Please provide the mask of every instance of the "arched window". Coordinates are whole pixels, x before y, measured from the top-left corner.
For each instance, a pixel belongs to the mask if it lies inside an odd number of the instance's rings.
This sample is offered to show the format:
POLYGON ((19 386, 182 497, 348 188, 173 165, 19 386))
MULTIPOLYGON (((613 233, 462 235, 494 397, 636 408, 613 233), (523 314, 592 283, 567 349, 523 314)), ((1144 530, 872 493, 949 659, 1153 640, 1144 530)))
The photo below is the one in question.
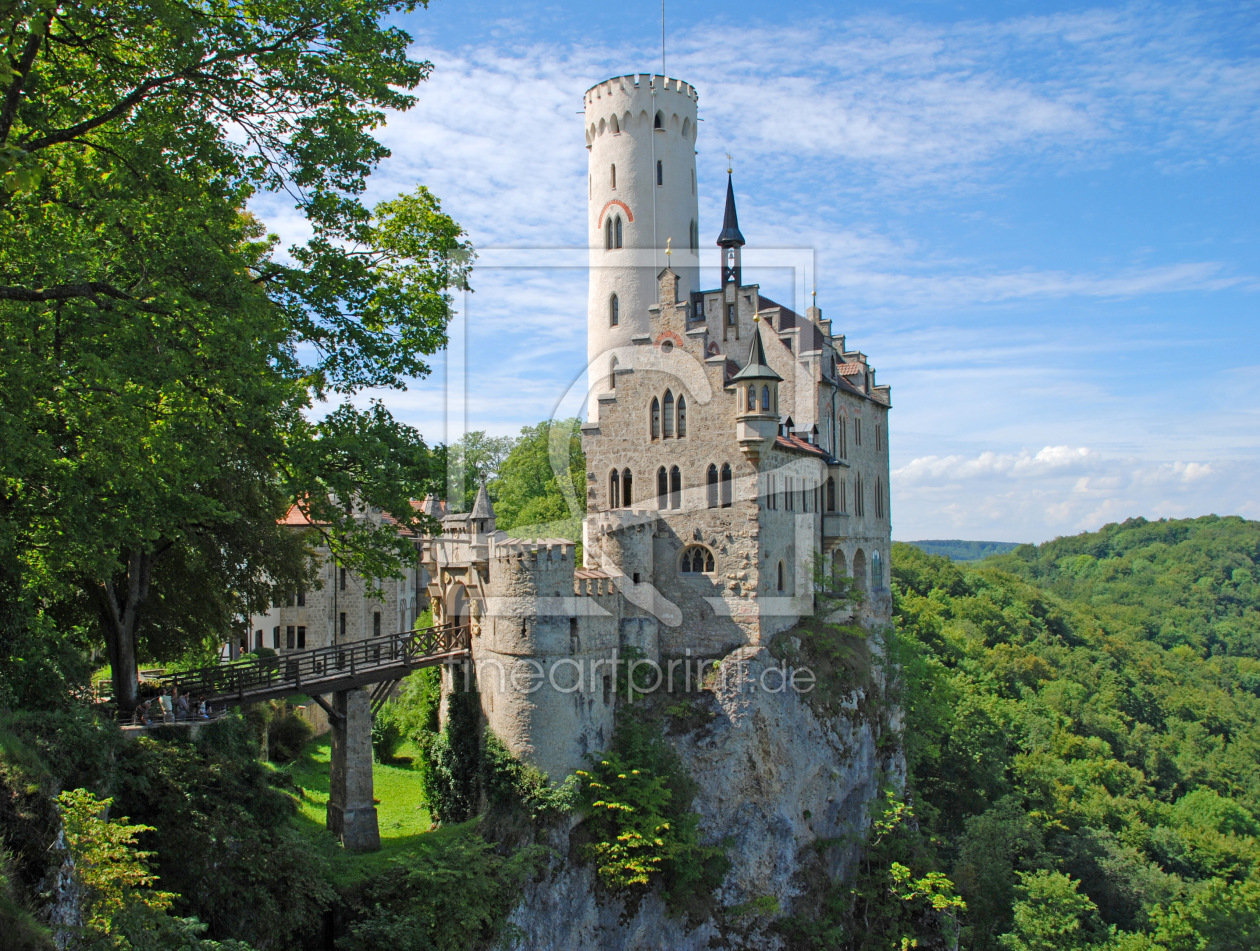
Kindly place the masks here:
MULTIPOLYGON (((875 481, 874 496, 875 516, 882 519, 884 515, 884 493, 883 489, 882 478, 877 477, 875 481)), ((874 565, 874 559, 871 564, 874 565)))
POLYGON ((609 316, 610 326, 619 326, 619 300, 617 294, 613 293, 610 297, 609 304, 609 316))
POLYGON ((658 508, 663 509, 667 508, 668 498, 668 472, 662 465, 658 470, 657 476, 658 508))
POLYGON ((656 164, 656 183, 659 187, 663 185, 663 160, 658 160, 656 164))
POLYGON ((606 249, 613 249, 613 218, 609 217, 605 223, 605 237, 606 249))
MULTIPOLYGON (((691 188, 693 195, 696 194, 696 180, 695 171, 694 168, 691 172, 691 188)), ((698 247, 698 225, 696 226, 697 242, 698 247)))
POLYGON ((846 418, 842 415, 837 415, 837 437, 836 452, 837 458, 845 458, 847 455, 847 443, 846 418))
POLYGON ((785 590, 785 566, 783 561, 779 561, 777 565, 777 590, 781 592, 785 590))
POLYGON ((757 408, 757 392, 755 384, 749 384, 747 392, 747 410, 750 412, 756 412, 757 408))
POLYGON ((615 356, 610 359, 610 365, 608 385, 610 390, 615 390, 616 384, 616 372, 618 364, 617 358, 615 356))
POLYGON ((882 559, 881 553, 877 550, 872 552, 870 565, 871 577, 871 586, 873 590, 879 590, 883 588, 882 559))
POLYGON ((613 134, 617 134, 620 132, 620 128, 617 116, 614 114, 611 118, 609 124, 609 129, 613 134))
POLYGON ((826 511, 831 512, 836 511, 836 487, 834 478, 829 476, 826 483, 826 511))
POLYGON ((664 126, 664 121, 663 112, 657 111, 654 118, 654 129, 661 130, 664 126))
POLYGON ((671 391, 667 390, 664 397, 663 414, 663 436, 668 439, 674 435, 674 422, 675 402, 674 397, 671 391))
POLYGON ((633 500, 633 478, 630 468, 625 468, 622 473, 622 491, 621 496, 622 506, 627 508, 631 507, 633 500))
POLYGON ((614 163, 610 167, 610 172, 611 188, 615 190, 617 186, 616 181, 616 167, 614 163))
POLYGON ((623 248, 623 224, 620 215, 617 215, 614 220, 614 248, 623 248))
POLYGON ((770 391, 768 385, 763 385, 762 390, 762 395, 761 408, 763 413, 771 412, 771 406, 770 391))
POLYGON ((706 477, 707 489, 707 504, 708 508, 714 508, 718 507, 719 501, 718 470, 715 464, 710 464, 708 468, 706 477))
POLYGON ((855 476, 854 493, 854 505, 855 515, 860 516, 864 516, 865 512, 865 504, 864 481, 860 473, 855 476))
POLYGON ((692 218, 689 229, 690 249, 697 252, 699 243, 698 238, 698 229, 696 221, 692 218))
POLYGON ((660 404, 658 398, 654 397, 651 402, 650 417, 650 434, 651 438, 656 439, 660 437, 661 426, 660 409, 660 404))
POLYGON ((620 507, 620 476, 617 470, 614 469, 610 474, 609 481, 609 509, 616 509, 620 507))
POLYGON ((692 545, 684 548, 680 560, 680 572, 687 575, 704 574, 712 574, 715 570, 715 562, 713 554, 707 547, 699 545, 692 545))
POLYGON ((677 403, 677 425, 676 430, 678 438, 687 436, 687 427, 686 406, 685 397, 680 394, 677 403))
POLYGON ((681 494, 682 488, 680 468, 676 466, 672 466, 670 471, 669 480, 670 480, 669 491, 669 507, 672 509, 681 509, 681 494))
POLYGON ((721 507, 725 508, 732 506, 732 471, 730 465, 724 463, 721 468, 720 477, 720 489, 721 507))

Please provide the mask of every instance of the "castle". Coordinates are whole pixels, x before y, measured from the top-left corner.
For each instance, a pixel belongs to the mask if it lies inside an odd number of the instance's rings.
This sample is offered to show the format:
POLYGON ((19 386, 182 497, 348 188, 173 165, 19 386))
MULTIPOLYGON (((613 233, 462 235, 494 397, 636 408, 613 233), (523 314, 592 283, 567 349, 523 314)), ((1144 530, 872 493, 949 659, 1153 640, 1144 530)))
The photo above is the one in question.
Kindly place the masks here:
POLYGON ((582 565, 576 564, 573 540, 518 540, 496 529, 493 506, 483 487, 469 513, 447 514, 428 502, 442 522, 442 535, 416 540, 417 564, 407 579, 385 584, 383 599, 352 606, 345 575, 329 562, 325 583, 309 605, 282 606, 251 624, 257 639, 270 629, 280 650, 325 644, 308 633, 304 646, 288 630, 352 639, 377 632, 383 614, 406 626, 427 596, 437 620, 470 624, 473 671, 448 671, 446 690, 475 678, 486 723, 512 752, 559 780, 611 741, 618 665, 630 656, 667 664, 681 658, 719 658, 738 646, 765 643, 814 610, 815 573, 852 577, 864 596, 859 619, 876 625, 890 618, 887 566, 890 552, 888 386, 876 386, 874 370, 812 305, 801 316, 742 282, 742 236, 729 169, 724 217, 717 238, 721 259, 719 287, 702 288, 696 168, 697 92, 680 80, 644 74, 607 79, 585 93, 590 274, 587 322, 589 401, 581 438, 587 461, 582 565), (297 624, 300 610, 316 621, 297 624))

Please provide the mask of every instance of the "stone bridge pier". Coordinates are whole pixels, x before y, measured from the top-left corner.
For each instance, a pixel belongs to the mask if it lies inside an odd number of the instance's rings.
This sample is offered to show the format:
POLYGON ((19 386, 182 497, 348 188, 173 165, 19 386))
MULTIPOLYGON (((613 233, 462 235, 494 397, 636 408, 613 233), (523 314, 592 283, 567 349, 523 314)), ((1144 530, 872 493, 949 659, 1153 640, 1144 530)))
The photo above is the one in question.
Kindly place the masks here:
POLYGON ((339 838, 344 848, 357 852, 375 851, 380 848, 378 821, 373 792, 372 716, 370 697, 366 687, 333 692, 330 717, 331 743, 330 796, 327 806, 327 829, 339 838))

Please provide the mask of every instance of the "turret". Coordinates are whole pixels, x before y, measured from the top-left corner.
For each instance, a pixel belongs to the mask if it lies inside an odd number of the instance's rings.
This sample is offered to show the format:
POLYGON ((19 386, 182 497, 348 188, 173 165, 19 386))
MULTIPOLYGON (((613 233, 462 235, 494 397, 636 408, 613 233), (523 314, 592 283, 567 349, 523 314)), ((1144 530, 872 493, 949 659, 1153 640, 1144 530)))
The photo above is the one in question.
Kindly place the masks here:
POLYGON ((611 78, 590 88, 585 95, 586 144, 588 151, 588 230, 590 253, 588 312, 588 356, 592 386, 592 419, 597 417, 596 395, 610 389, 612 351, 649 332, 649 307, 657 303, 657 274, 668 264, 679 276, 679 299, 686 300, 699 288, 699 237, 695 163, 697 123, 697 95, 693 86, 676 79, 644 74, 611 78))
POLYGON ((737 407, 737 437, 742 451, 755 463, 773 441, 778 431, 778 385, 783 379, 768 365, 760 331, 760 321, 754 327, 748 358, 744 367, 735 374, 731 382, 736 387, 737 407))
POLYGON ((728 168, 728 187, 726 197, 723 226, 716 243, 722 249, 721 281, 724 292, 724 298, 728 305, 734 305, 736 298, 736 293, 742 281, 741 250, 746 242, 739 228, 731 175, 728 168))

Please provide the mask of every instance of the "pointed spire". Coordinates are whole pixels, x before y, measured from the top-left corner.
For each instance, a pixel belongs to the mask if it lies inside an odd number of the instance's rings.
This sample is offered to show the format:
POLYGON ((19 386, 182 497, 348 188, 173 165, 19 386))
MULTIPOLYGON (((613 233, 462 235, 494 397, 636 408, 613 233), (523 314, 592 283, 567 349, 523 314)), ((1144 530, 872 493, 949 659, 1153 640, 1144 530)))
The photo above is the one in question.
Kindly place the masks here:
POLYGON ((751 380, 765 380, 782 381, 781 377, 768 365, 760 331, 760 322, 755 324, 747 363, 741 370, 732 377, 732 382, 751 380))
POLYGON ((489 520, 495 518, 493 507, 488 495, 486 484, 482 482, 477 493, 470 516, 471 519, 489 520))
POLYGON ((732 177, 728 171, 728 186, 722 230, 717 240, 717 245, 724 248, 733 247, 742 247, 746 243, 738 225, 732 177))

